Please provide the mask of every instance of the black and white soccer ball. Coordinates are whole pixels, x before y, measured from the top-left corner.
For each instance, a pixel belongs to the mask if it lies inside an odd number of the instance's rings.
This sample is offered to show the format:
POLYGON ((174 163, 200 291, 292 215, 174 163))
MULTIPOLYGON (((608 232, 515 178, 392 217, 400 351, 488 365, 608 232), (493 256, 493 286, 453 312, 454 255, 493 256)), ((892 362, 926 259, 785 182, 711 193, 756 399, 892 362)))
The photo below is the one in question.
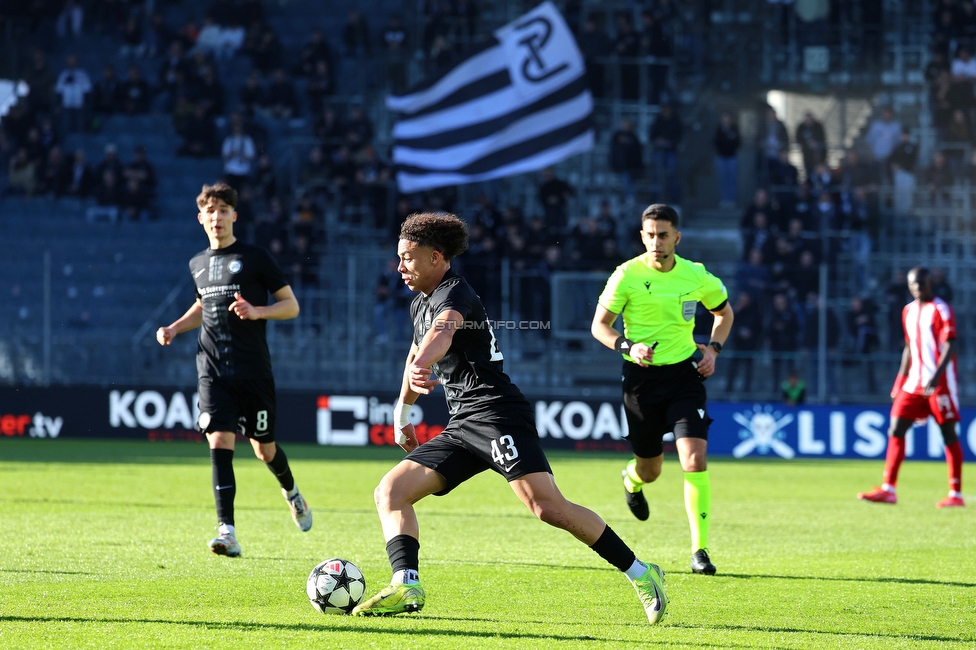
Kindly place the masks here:
POLYGON ((342 559, 333 558, 323 561, 312 570, 307 580, 306 588, 307 594, 313 607, 322 613, 337 614, 349 614, 363 599, 366 589, 365 579, 360 569, 350 562, 342 559))

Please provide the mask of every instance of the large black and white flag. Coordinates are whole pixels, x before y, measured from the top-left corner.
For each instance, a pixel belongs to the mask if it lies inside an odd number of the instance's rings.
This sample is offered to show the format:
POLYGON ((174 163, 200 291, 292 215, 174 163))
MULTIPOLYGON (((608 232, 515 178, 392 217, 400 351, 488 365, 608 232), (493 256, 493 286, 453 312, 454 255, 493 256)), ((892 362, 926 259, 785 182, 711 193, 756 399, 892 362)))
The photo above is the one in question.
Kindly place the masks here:
POLYGON ((586 80, 584 63, 573 36, 558 10, 548 1, 497 31, 489 42, 455 66, 405 95, 388 97, 387 106, 400 115, 394 130, 393 160, 397 167, 397 179, 400 191, 415 192, 438 187, 482 181, 539 169, 593 148, 592 101, 586 80))

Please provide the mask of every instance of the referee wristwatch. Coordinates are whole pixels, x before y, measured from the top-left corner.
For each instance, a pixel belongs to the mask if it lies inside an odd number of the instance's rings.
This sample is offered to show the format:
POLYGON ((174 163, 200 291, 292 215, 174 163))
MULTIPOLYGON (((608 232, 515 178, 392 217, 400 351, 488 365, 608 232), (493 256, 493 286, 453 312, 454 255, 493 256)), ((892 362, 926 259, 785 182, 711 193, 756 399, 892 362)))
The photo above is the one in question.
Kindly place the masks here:
POLYGON ((708 343, 708 346, 713 348, 717 354, 721 352, 724 346, 720 343, 716 341, 712 341, 708 343))

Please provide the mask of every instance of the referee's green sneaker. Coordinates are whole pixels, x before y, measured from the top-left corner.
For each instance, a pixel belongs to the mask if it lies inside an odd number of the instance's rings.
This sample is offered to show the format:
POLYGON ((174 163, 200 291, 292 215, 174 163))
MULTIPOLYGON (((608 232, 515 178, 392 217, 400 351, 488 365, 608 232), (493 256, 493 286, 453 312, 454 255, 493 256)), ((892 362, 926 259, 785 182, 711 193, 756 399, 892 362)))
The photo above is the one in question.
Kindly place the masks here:
POLYGON ((648 563, 648 570, 633 582, 635 588, 643 606, 650 624, 656 624, 663 618, 668 602, 663 586, 664 582, 664 572, 657 565, 648 563))
POLYGON ((407 585, 399 583, 395 583, 388 586, 372 597, 354 608, 352 612, 352 616, 385 616, 406 613, 420 612, 425 604, 425 593, 421 584, 417 583, 407 585))

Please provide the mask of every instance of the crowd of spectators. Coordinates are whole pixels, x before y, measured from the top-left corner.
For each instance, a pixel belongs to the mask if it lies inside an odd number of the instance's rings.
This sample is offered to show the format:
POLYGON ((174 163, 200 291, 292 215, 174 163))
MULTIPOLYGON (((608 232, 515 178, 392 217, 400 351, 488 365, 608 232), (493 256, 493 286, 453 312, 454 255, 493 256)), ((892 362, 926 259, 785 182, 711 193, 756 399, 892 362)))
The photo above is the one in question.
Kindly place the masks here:
MULTIPOLYGON (((318 252, 329 212, 341 223, 376 227, 392 237, 405 216, 417 210, 459 210, 456 190, 449 188, 405 196, 395 192, 386 151, 378 147, 367 107, 342 95, 340 70, 369 63, 391 92, 403 92, 418 60, 423 73, 433 73, 457 61, 463 47, 480 38, 478 0, 429 0, 424 2, 419 44, 397 14, 377 30, 360 10, 349 10, 344 28, 334 41, 313 27, 299 49, 286 48, 259 0, 217 0, 183 25, 171 25, 159 6, 147 16, 141 3, 67 0, 50 16, 56 32, 65 43, 90 30, 113 38, 119 54, 93 74, 68 55, 63 70, 54 70, 42 49, 31 54, 22 75, 33 90, 27 100, 16 105, 0 127, 0 149, 9 175, 7 192, 90 199, 89 219, 145 219, 154 216, 155 172, 144 151, 137 148, 125 164, 112 144, 97 165, 90 165, 83 151, 64 152, 60 144, 68 133, 99 131, 112 114, 167 114, 181 140, 172 149, 181 156, 219 159, 224 178, 240 192, 239 227, 243 236, 270 248, 295 287, 317 287, 320 281, 318 252), (315 140, 300 155, 293 175, 276 165, 271 132, 298 119, 315 140), (248 59, 251 71, 242 82, 226 88, 220 71, 233 59, 248 59)), ((819 286, 821 261, 835 274, 841 251, 851 255, 858 296, 841 317, 826 309, 826 347, 835 356, 842 338, 861 354, 881 346, 876 319, 886 306, 889 319, 904 303, 903 279, 891 283, 881 307, 868 266, 881 228, 879 185, 893 185, 895 212, 907 213, 920 202, 918 188, 933 206, 948 201, 949 188, 976 177, 973 135, 976 29, 973 0, 941 0, 935 12, 934 53, 926 71, 934 120, 944 144, 925 168, 919 168, 917 143, 892 108, 883 109, 866 131, 864 151, 851 150, 832 165, 825 126, 810 112, 791 132, 772 108, 765 111, 756 134, 754 167, 761 186, 741 215, 743 258, 735 275, 736 324, 731 347, 746 352, 773 351, 772 389, 778 391, 799 357, 815 362, 821 334, 819 286), (800 168, 790 161, 791 144, 800 150, 800 168)), ((652 187, 652 199, 681 204, 677 170, 685 130, 668 80, 673 60, 693 75, 702 66, 707 18, 696 2, 659 0, 645 11, 582 15, 579 3, 567 3, 565 14, 578 39, 593 96, 656 104, 661 110, 641 138, 626 117, 611 136, 607 166, 621 181, 625 211, 635 201, 636 186, 652 187)), ((492 313, 499 313, 502 257, 520 279, 517 308, 525 318, 547 318, 550 273, 561 270, 609 271, 643 248, 620 227, 631 216, 606 200, 590 215, 571 184, 548 168, 539 174, 537 203, 528 213, 499 199, 489 184, 474 209, 461 210, 471 229, 471 246, 464 258, 465 271, 492 313)), ((724 112, 712 136, 721 205, 730 209, 739 203, 739 157, 743 142, 733 112, 724 112)), ((389 268, 377 281, 376 336, 381 340, 403 336, 389 325, 405 307, 402 284, 389 268)), ((730 363, 729 385, 751 389, 752 360, 747 354, 730 363)), ((805 381, 797 381, 815 390, 816 376, 805 381)))

